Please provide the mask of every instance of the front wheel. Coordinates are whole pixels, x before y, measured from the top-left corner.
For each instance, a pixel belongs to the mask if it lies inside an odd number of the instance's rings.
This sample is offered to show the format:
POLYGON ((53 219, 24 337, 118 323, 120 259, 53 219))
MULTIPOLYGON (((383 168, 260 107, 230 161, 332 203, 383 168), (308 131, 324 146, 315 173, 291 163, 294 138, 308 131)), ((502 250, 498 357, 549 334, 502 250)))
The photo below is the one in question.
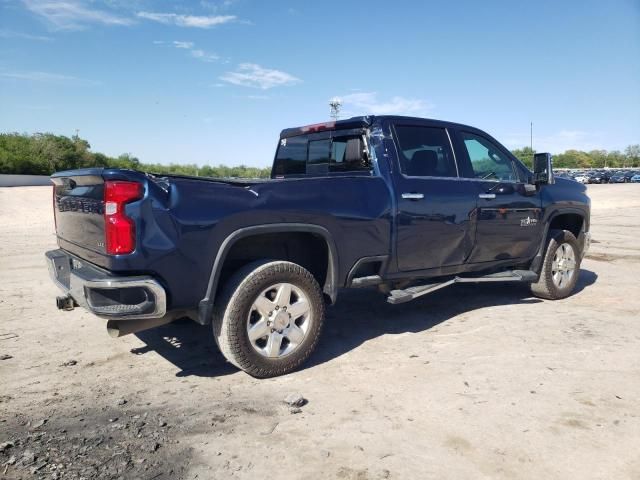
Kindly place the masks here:
POLYGON ((579 243, 571 232, 564 230, 552 230, 549 235, 549 239, 540 277, 538 282, 531 285, 532 293, 538 297, 555 300, 569 297, 576 285, 579 273, 581 257, 579 243))
POLYGON ((324 318, 324 300, 318 283, 311 273, 299 265, 290 262, 265 260, 250 264, 236 272, 226 284, 214 310, 213 333, 221 351, 228 361, 255 377, 264 378, 286 374, 294 370, 307 360, 318 342, 324 318))

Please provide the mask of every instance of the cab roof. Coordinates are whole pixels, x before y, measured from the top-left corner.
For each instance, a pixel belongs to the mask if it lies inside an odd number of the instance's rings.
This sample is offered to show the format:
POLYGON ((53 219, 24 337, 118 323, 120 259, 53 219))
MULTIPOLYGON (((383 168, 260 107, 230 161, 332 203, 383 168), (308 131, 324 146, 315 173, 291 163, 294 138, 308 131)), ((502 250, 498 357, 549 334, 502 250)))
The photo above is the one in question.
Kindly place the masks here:
POLYGON ((375 121, 386 120, 396 123, 407 122, 414 122, 427 123, 443 127, 462 127, 469 129, 477 130, 476 128, 469 126, 452 122, 418 117, 385 115, 379 116, 368 115, 370 116, 357 116, 342 120, 332 121, 290 128, 282 130, 280 134, 281 139, 300 135, 325 131, 366 128, 370 127, 375 121))

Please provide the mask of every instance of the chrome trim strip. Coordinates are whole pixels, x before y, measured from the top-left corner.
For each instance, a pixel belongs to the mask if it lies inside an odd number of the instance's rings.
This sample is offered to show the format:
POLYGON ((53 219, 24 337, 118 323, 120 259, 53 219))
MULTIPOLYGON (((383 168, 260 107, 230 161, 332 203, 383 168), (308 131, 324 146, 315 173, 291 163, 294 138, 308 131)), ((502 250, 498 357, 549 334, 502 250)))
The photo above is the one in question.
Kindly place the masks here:
POLYGON ((444 128, 447 135, 451 149, 451 150, 453 154, 454 162, 456 169, 457 176, 460 177, 460 173, 459 169, 456 155, 455 151, 448 128, 444 128))
POLYGON ((420 193, 402 193, 401 195, 403 199, 409 199, 413 200, 422 199, 424 198, 424 194, 420 193))

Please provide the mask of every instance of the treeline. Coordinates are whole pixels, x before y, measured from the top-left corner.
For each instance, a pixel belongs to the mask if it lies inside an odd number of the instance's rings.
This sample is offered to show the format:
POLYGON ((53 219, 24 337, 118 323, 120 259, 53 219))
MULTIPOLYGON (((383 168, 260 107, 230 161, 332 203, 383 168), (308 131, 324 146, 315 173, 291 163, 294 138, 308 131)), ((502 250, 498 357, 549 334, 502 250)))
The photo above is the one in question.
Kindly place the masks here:
POLYGON ((44 133, 28 134, 9 133, 0 135, 0 174, 16 174, 49 175, 57 171, 80 168, 95 167, 113 167, 157 173, 167 173, 187 175, 229 178, 269 178, 272 168, 260 168, 245 166, 208 165, 200 166, 193 164, 159 164, 143 163, 136 157, 126 153, 116 157, 111 157, 98 152, 92 152, 87 141, 76 136, 69 137, 44 133))
MULTIPOLYGON (((603 150, 592 150, 587 152, 576 150, 568 150, 563 153, 553 155, 553 162, 554 168, 623 168, 640 167, 640 145, 629 145, 623 152, 616 150, 611 151, 603 150)), ((531 169, 532 165, 534 151, 528 147, 520 149, 516 149, 511 152, 531 169)))
MULTIPOLYGON (((69 137, 47 133, 25 134, 8 133, 0 135, 0 174, 18 174, 49 175, 56 171, 79 168, 94 167, 115 167, 157 173, 169 173, 198 176, 248 178, 269 178, 272 167, 260 168, 241 165, 233 167, 222 165, 217 166, 189 164, 157 164, 143 163, 137 158, 127 153, 113 158, 98 152, 92 152, 87 141, 76 136, 69 137)), ((623 168, 640 166, 640 145, 631 145, 623 151, 594 150, 587 152, 575 150, 570 150, 554 155, 554 167, 559 168, 623 168)), ((528 147, 513 150, 514 155, 531 168, 534 151, 528 147)))

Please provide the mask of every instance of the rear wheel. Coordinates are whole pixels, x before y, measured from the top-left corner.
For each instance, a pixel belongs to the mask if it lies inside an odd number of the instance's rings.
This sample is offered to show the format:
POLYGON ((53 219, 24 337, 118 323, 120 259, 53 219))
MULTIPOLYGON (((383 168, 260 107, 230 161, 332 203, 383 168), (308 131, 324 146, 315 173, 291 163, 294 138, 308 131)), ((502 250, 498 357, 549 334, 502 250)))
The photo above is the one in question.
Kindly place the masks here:
POLYGON ((250 264, 234 274, 225 286, 214 311, 213 332, 221 351, 228 361, 255 377, 264 378, 286 374, 298 368, 310 355, 318 342, 324 318, 324 301, 320 287, 312 274, 299 265, 290 262, 265 260, 250 264))
POLYGON ((562 299, 570 295, 575 287, 579 273, 581 256, 578 242, 571 232, 564 230, 552 230, 550 233, 547 248, 539 281, 531 285, 532 293, 536 296, 548 299, 562 299))

